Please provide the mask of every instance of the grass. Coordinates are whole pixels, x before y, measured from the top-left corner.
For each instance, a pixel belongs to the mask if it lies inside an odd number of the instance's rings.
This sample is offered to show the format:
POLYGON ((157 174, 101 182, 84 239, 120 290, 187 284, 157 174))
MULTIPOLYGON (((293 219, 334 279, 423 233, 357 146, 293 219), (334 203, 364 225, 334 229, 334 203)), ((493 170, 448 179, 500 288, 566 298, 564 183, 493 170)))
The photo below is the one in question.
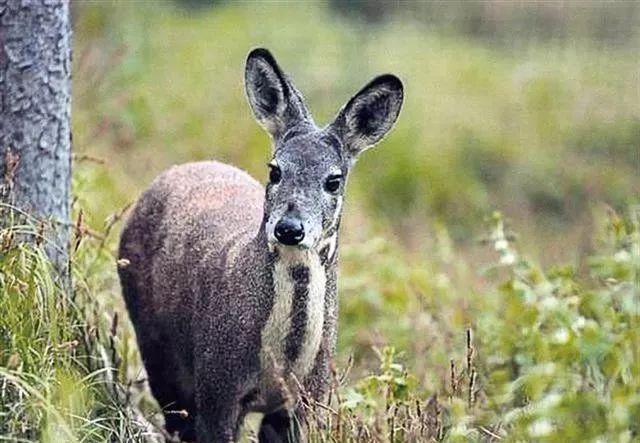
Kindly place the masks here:
POLYGON ((339 106, 375 73, 396 71, 407 85, 407 99, 398 126, 380 147, 362 157, 351 181, 341 241, 339 349, 331 404, 310 406, 325 424, 321 429, 311 422, 311 441, 632 441, 638 438, 640 417, 640 239, 638 214, 640 129, 637 46, 603 46, 584 39, 525 39, 512 46, 426 29, 420 22, 396 16, 373 26, 336 17, 322 6, 227 4, 188 13, 168 4, 152 9, 135 2, 76 4, 74 88, 74 234, 72 244, 73 288, 63 288, 38 244, 18 243, 17 233, 40 231, 23 223, 2 230, 0 240, 0 441, 152 441, 161 437, 157 407, 149 395, 133 332, 121 299, 115 270, 114 247, 126 208, 155 175, 173 163, 214 157, 240 166, 263 180, 268 153, 268 140, 252 119, 242 93, 242 64, 250 46, 269 46, 306 96, 319 121, 328 121, 339 106), (306 23, 304 33, 284 23, 306 23))
MULTIPOLYGON (((336 366, 332 396, 328 405, 309 405, 322 424, 310 421, 310 441, 491 441, 498 440, 575 441, 633 441, 639 434, 640 400, 640 209, 636 208, 625 218, 610 212, 602 233, 602 245, 589 261, 590 275, 580 277, 574 268, 566 266, 543 271, 520 254, 506 235, 502 218, 496 214, 491 221, 487 244, 496 251, 496 263, 485 271, 495 275, 495 284, 477 296, 462 298, 444 282, 431 286, 426 278, 433 272, 412 272, 397 264, 369 262, 368 269, 353 270, 350 279, 371 279, 374 274, 391 286, 402 280, 403 284, 384 293, 385 315, 372 314, 369 297, 356 288, 343 287, 343 300, 360 295, 359 301, 342 303, 341 357, 336 366), (396 346, 380 342, 360 342, 348 335, 374 322, 376 332, 396 346), (343 360, 349 347, 362 353, 343 360)), ((114 261, 99 234, 75 238, 78 245, 73 258, 74 288, 62 290, 41 247, 17 241, 12 227, 2 230, 0 328, 2 340, 0 351, 0 433, 7 441, 157 441, 162 435, 157 412, 145 389, 143 372, 128 324, 120 325, 120 301, 104 297, 103 291, 113 285, 105 278, 114 261)), ((345 257, 346 266, 361 265, 361 259, 353 249, 345 257)), ((357 252, 371 256, 371 245, 363 245, 357 252)), ((84 233, 80 223, 75 235, 84 233)))
MULTIPOLYGON (((25 221, 0 230, 0 285, 2 289, 0 298, 0 441, 80 442, 89 441, 136 441, 150 432, 141 412, 131 409, 129 387, 118 382, 118 367, 122 360, 116 348, 117 334, 117 316, 102 317, 97 269, 104 274, 111 266, 110 256, 99 243, 75 251, 72 263, 72 289, 62 280, 45 253, 45 239, 38 236, 39 228, 25 221), (26 233, 43 240, 32 245, 21 240, 26 233)), ((80 228, 76 232, 76 245, 81 242, 82 232, 80 228)))

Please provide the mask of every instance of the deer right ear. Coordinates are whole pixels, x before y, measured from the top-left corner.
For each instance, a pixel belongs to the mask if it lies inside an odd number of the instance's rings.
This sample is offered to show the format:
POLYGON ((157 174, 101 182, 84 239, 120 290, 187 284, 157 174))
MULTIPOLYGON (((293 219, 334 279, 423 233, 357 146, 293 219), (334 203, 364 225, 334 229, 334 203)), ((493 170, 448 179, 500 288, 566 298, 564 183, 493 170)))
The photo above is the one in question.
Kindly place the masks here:
POLYGON ((257 120, 271 135, 275 139, 281 137, 287 129, 293 126, 302 120, 310 118, 301 96, 280 68, 271 53, 263 48, 258 48, 251 51, 247 58, 245 72, 245 87, 250 105, 257 120))
POLYGON ((340 112, 331 127, 342 137, 349 155, 353 160, 363 151, 379 142, 393 126, 399 114, 403 101, 403 84, 395 75, 385 74, 375 78, 350 99, 340 112))

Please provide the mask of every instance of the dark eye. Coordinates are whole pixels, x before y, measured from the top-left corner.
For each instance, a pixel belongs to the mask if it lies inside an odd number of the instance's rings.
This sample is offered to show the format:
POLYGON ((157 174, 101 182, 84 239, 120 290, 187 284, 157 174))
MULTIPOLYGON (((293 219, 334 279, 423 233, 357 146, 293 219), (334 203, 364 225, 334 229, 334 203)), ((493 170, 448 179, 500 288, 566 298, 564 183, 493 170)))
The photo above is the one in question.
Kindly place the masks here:
POLYGON ((330 193, 334 193, 338 191, 342 180, 342 176, 338 174, 336 174, 328 177, 324 185, 325 190, 330 193))
POLYGON ((277 184, 280 182, 281 178, 281 171, 279 167, 275 165, 271 164, 269 164, 270 171, 269 176, 269 180, 271 184, 277 184))

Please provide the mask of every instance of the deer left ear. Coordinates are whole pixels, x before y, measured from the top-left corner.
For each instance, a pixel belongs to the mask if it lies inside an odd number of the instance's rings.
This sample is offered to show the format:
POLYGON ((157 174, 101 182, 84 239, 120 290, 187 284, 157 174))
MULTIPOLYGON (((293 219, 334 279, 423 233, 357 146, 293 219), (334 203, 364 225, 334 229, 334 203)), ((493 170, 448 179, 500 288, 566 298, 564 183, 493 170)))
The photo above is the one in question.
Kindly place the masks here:
POLYGON ((288 129, 303 121, 313 121, 307 109, 302 96, 279 66, 271 53, 263 48, 258 48, 251 51, 247 58, 245 70, 245 88, 250 105, 258 122, 269 132, 274 139, 278 139, 288 129))
POLYGON ((379 142, 393 126, 399 114, 403 101, 403 84, 395 75, 387 74, 375 78, 350 99, 337 116, 331 127, 342 139, 349 156, 353 159, 363 151, 379 142))

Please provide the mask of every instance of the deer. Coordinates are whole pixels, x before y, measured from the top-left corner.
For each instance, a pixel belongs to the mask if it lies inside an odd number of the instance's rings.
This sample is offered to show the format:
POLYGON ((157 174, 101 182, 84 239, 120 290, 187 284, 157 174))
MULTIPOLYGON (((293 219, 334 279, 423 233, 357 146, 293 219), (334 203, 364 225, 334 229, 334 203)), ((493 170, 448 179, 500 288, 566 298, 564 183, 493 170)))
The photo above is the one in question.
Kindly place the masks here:
POLYGON ((247 55, 244 75, 246 95, 256 120, 271 135, 272 151, 266 187, 240 169, 217 161, 203 161, 174 166, 158 176, 137 201, 123 229, 118 252, 118 272, 126 307, 134 328, 151 391, 164 413, 166 433, 181 440, 202 443, 237 442, 245 416, 251 412, 263 413, 258 433, 259 443, 305 441, 305 401, 326 402, 331 384, 331 363, 335 352, 338 310, 337 291, 338 238, 346 181, 360 154, 380 141, 394 126, 403 102, 403 84, 399 78, 389 73, 374 78, 346 102, 329 125, 317 127, 300 92, 267 49, 256 48, 247 55))

